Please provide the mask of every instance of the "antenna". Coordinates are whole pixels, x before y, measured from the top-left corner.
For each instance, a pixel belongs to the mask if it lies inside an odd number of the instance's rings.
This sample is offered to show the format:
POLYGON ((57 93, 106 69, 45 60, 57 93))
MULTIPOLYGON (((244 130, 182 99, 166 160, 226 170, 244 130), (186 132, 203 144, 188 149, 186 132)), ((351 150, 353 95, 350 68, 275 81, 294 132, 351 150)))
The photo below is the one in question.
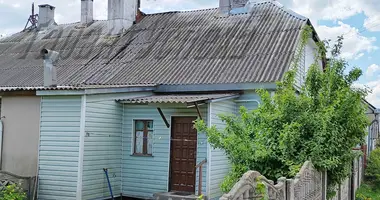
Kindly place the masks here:
POLYGON ((32 3, 32 14, 30 15, 28 20, 25 26, 24 31, 27 30, 31 30, 37 28, 38 18, 38 14, 35 14, 34 7, 34 3, 32 3), (28 26, 30 22, 31 25, 28 28, 28 26))

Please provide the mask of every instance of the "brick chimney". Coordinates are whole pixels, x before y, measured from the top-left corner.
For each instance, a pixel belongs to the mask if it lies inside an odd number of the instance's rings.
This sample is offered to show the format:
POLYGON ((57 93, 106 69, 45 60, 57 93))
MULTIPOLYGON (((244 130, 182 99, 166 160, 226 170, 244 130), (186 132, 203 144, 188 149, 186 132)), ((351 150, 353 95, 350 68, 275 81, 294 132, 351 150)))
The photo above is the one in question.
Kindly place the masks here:
POLYGON ((55 17, 55 7, 48 4, 42 4, 44 5, 39 5, 39 10, 38 23, 38 27, 40 28, 44 28, 48 27, 53 24, 55 24, 54 15, 55 17))
POLYGON ((93 22, 93 0, 81 0, 81 24, 84 25, 91 24, 89 23, 93 22))
POLYGON ((44 28, 48 27, 53 24, 55 24, 54 17, 55 7, 48 4, 38 5, 39 9, 38 20, 38 27, 40 28, 44 28))
POLYGON ((228 15, 231 9, 231 7, 230 0, 219 0, 219 10, 220 14, 223 14, 228 15))
POLYGON ((136 20, 136 17, 139 6, 139 0, 108 0, 108 28, 109 34, 114 35, 118 35, 122 33, 124 31, 131 27, 136 20))

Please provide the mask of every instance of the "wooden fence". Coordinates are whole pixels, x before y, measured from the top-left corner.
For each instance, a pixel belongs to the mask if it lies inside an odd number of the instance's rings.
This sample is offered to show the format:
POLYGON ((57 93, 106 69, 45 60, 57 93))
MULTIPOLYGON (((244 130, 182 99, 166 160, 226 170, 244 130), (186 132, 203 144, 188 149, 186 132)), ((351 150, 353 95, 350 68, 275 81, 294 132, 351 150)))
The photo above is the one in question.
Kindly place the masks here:
MULTIPOLYGON (((305 162, 300 171, 294 179, 280 178, 275 185, 274 182, 267 179, 258 172, 254 171, 249 171, 243 175, 239 182, 235 184, 231 191, 220 198, 220 200, 259 200, 263 199, 274 200, 326 200, 327 186, 328 176, 327 178, 327 173, 316 170, 311 162, 305 162), (264 193, 260 192, 259 185, 265 185, 264 189, 264 193)), ((363 158, 360 157, 354 161, 353 165, 352 176, 346 179, 342 184, 342 185, 336 188, 336 195, 333 200, 354 200, 355 192, 360 185, 363 175, 363 158)))

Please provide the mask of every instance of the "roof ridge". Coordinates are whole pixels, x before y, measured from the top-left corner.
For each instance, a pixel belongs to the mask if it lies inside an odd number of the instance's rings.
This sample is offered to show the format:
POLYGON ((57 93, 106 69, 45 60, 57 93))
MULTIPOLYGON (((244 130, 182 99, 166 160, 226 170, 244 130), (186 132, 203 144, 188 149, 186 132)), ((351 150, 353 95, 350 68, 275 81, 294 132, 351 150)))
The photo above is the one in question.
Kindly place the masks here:
POLYGON ((299 14, 292 10, 286 7, 282 4, 276 0, 261 0, 263 1, 253 2, 249 2, 251 1, 247 2, 253 5, 251 6, 256 6, 262 4, 271 4, 277 7, 283 11, 287 13, 292 16, 301 20, 308 20, 308 18, 304 16, 299 14))
POLYGON ((147 16, 162 15, 167 14, 182 13, 196 12, 200 12, 212 10, 216 10, 219 8, 204 8, 202 9, 186 10, 184 10, 170 11, 164 12, 154 13, 146 14, 147 16))

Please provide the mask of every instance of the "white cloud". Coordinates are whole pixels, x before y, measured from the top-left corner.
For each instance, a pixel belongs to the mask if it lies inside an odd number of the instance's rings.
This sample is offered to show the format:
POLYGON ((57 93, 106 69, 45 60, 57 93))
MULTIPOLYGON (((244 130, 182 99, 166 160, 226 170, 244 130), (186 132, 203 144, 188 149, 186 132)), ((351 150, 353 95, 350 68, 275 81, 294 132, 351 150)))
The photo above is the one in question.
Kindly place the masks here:
POLYGON ((364 56, 366 54, 362 53, 360 53, 353 59, 357 60, 364 56))
POLYGON ((367 84, 359 83, 355 83, 353 84, 353 88, 368 89, 371 91, 368 95, 367 94, 366 100, 376 107, 379 108, 380 108, 380 80, 376 81, 374 81, 366 83, 367 84))
POLYGON ((375 64, 370 65, 367 69, 366 74, 367 77, 373 77, 376 72, 380 71, 380 66, 375 64))
POLYGON ((11 5, 13 6, 11 7, 18 8, 20 7, 20 4, 18 3, 16 3, 11 5))
POLYGON ((364 27, 369 30, 372 31, 380 31, 380 14, 376 16, 375 16, 365 19, 364 23, 364 27))
POLYGON ((372 90, 372 92, 368 95, 366 99, 368 101, 375 106, 375 107, 380 108, 380 81, 375 81, 367 84, 372 90))
POLYGON ((299 13, 310 18, 314 25, 316 25, 317 20, 323 19, 326 20, 342 20, 360 13, 362 13, 367 17, 366 22, 362 25, 366 28, 371 31, 380 31, 380 5, 379 0, 306 0, 308 1, 300 0, 277 0, 295 11, 299 13), (368 24, 369 22, 373 22, 373 24, 368 24))
POLYGON ((343 34, 346 34, 343 43, 342 53, 342 57, 349 59, 356 59, 362 56, 367 52, 371 52, 379 48, 375 46, 376 38, 374 37, 366 37, 360 34, 359 30, 349 25, 339 21, 338 24, 339 26, 330 27, 326 26, 317 26, 316 28, 319 35, 322 39, 329 39, 335 41, 337 37, 343 34))

